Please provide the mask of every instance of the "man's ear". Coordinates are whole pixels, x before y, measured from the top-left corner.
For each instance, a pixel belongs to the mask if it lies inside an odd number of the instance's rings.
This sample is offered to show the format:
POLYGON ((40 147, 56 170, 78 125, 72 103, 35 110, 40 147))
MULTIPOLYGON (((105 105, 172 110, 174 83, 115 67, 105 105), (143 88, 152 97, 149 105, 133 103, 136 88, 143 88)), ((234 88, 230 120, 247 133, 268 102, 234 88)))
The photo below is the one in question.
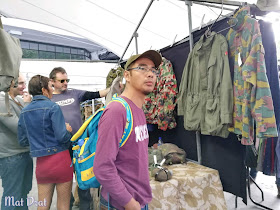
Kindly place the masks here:
POLYGON ((52 87, 54 87, 54 82, 56 82, 52 79, 50 79, 52 87))
POLYGON ((40 90, 42 90, 42 95, 46 96, 47 98, 48 94, 48 92, 44 87, 40 90))
POLYGON ((131 76, 129 71, 124 71, 124 73, 123 77, 126 81, 127 82, 131 81, 130 80, 130 76, 131 76))

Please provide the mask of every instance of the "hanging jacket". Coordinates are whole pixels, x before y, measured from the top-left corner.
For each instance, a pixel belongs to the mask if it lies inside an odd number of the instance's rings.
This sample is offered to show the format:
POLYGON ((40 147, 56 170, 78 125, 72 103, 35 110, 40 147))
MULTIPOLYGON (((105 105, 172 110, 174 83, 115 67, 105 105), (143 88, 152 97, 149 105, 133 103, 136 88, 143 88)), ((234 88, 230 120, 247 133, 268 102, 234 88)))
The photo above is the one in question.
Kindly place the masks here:
MULTIPOLYGON (((275 41, 275 37, 271 23, 259 19, 260 30, 262 35, 262 42, 264 47, 265 53, 265 58, 266 72, 271 92, 275 114, 277 129, 278 127, 278 135, 279 137, 280 114, 280 97, 279 78, 278 73, 276 45, 275 41)), ((276 150, 276 146, 279 139, 274 137, 265 139, 264 143, 265 147, 264 154, 264 159, 262 163, 263 164, 262 168, 263 173, 267 175, 273 175, 278 168, 277 174, 278 173, 280 177, 280 149, 276 150), (276 163, 279 165, 275 168, 276 163)), ((263 154, 258 154, 261 155, 263 154)))
POLYGON ((113 83, 114 79, 118 77, 119 75, 119 77, 123 77, 124 68, 123 70, 123 68, 119 66, 120 67, 114 68, 112 68, 109 72, 106 78, 106 88, 112 87, 111 86, 113 83))
POLYGON ((256 136, 260 138, 277 137, 275 117, 271 93, 266 74, 266 70, 264 58, 264 50, 259 26, 256 20, 248 16, 249 12, 249 7, 242 7, 234 16, 238 22, 227 34, 227 38, 230 48, 230 58, 233 72, 234 96, 233 126, 229 130, 237 134, 242 135, 241 143, 245 145, 249 145, 253 144, 254 134, 254 119, 256 123, 256 136))
POLYGON ((178 115, 184 115, 184 126, 186 130, 201 131, 201 134, 208 135, 219 136, 225 138, 229 136, 228 125, 232 122, 233 100, 233 93, 228 58, 228 47, 226 39, 223 35, 212 32, 209 38, 206 38, 204 34, 194 47, 187 60, 183 73, 179 91, 178 102, 178 115))
POLYGON ((171 129, 176 127, 176 122, 174 114, 175 104, 176 104, 178 91, 177 87, 177 83, 171 62, 163 57, 161 65, 159 66, 160 74, 157 80, 154 91, 148 95, 145 99, 145 103, 142 107, 146 117, 147 123, 152 124, 157 124, 159 129, 166 131, 167 129, 171 129))

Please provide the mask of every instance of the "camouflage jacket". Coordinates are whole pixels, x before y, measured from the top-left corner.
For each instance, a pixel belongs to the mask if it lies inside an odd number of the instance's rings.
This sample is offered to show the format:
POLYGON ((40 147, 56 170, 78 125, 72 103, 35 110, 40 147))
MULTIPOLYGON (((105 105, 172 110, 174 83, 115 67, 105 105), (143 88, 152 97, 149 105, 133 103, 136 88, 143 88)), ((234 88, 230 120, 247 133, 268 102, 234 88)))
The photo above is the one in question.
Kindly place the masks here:
POLYGON ((109 72, 106 78, 106 88, 112 87, 111 86, 115 78, 117 78, 117 76, 118 76, 122 77, 123 75, 124 69, 121 67, 117 67, 119 68, 112 68, 109 72))
POLYGON ((201 134, 216 136, 227 138, 229 134, 228 127, 232 123, 233 101, 233 92, 228 57, 228 46, 226 38, 223 35, 212 32, 210 37, 206 38, 205 35, 201 36, 200 40, 196 43, 189 55, 184 69, 180 85, 178 100, 178 115, 184 115, 184 127, 186 130, 201 131, 201 134))
POLYGON ((264 50, 259 26, 257 20, 256 20, 246 15, 249 14, 249 7, 242 7, 235 15, 238 22, 227 34, 227 38, 230 48, 230 60, 233 65, 234 95, 234 102, 233 125, 229 130, 237 134, 242 135, 241 143, 245 145, 249 145, 253 144, 254 132, 258 138, 276 137, 277 135, 276 124, 273 103, 270 89, 267 77, 264 56, 264 50), (254 131, 254 125, 256 122, 256 131, 254 131))
POLYGON ((159 67, 160 70, 160 74, 157 80, 154 91, 148 95, 145 99, 145 104, 143 105, 143 109, 146 116, 147 123, 152 124, 157 124, 159 129, 166 131, 167 129, 171 129, 176 127, 176 122, 174 114, 175 104, 177 100, 178 89, 177 88, 177 83, 171 62, 163 57, 163 61, 159 67))

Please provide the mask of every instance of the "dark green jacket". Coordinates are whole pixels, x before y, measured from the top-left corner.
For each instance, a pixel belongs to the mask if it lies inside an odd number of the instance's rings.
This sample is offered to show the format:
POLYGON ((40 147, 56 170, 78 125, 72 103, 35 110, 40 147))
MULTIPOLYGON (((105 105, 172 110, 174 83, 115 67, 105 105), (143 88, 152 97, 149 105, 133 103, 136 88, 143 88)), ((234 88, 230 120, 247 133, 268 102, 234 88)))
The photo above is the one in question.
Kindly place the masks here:
POLYGON ((184 126, 186 130, 201 131, 202 134, 209 135, 218 136, 226 138, 229 133, 228 128, 228 124, 232 123, 233 101, 233 92, 228 57, 228 45, 224 36, 212 32, 211 36, 207 38, 203 35, 194 47, 193 51, 190 53, 185 66, 180 85, 178 101, 178 115, 184 115, 184 126))

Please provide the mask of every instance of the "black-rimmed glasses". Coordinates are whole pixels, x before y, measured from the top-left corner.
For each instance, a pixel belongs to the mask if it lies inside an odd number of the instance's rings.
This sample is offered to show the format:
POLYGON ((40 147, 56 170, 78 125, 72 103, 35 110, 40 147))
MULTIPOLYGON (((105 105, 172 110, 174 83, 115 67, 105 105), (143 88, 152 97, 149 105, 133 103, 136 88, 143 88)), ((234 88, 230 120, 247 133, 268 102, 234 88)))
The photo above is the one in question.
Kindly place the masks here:
POLYGON ((67 82, 68 84, 70 81, 70 79, 64 79, 60 80, 56 79, 56 81, 59 81, 61 83, 67 82))
POLYGON ((157 76, 159 76, 160 73, 158 68, 152 67, 153 68, 149 68, 145 66, 138 66, 138 67, 126 69, 129 70, 136 70, 141 72, 146 73, 150 71, 153 73, 157 76))

